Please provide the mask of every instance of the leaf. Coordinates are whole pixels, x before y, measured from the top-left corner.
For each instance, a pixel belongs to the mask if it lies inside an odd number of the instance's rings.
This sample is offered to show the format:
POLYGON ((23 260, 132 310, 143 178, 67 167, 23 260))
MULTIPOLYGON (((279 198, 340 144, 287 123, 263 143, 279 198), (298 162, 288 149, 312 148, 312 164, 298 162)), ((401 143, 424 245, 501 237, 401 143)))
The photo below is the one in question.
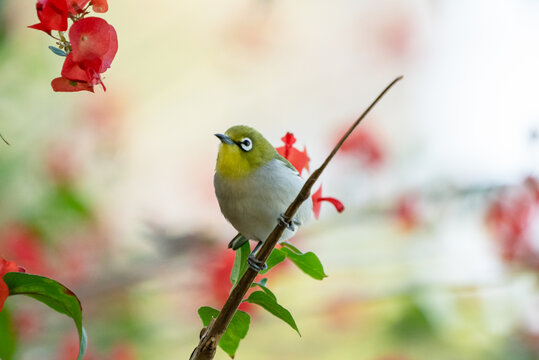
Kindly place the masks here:
POLYGON ((327 276, 324 271, 323 267, 318 257, 313 252, 309 252, 304 254, 295 252, 287 247, 280 248, 288 258, 301 270, 308 275, 317 280, 321 280, 327 276))
POLYGON ((248 267, 247 259, 250 253, 250 247, 249 242, 245 242, 241 247, 236 250, 235 258, 233 266, 230 277, 231 282, 234 287, 240 279, 246 271, 248 267))
MULTIPOLYGON (((225 332, 219 342, 219 346, 233 359, 234 357, 240 341, 247 335, 250 323, 250 315, 240 310, 237 310, 225 332)), ((219 314, 219 310, 206 306, 199 308, 198 313, 205 327, 207 327, 210 323, 212 318, 216 318, 219 314)))
POLYGON ((61 56, 65 57, 67 55, 66 52, 58 48, 52 46, 48 46, 49 49, 55 54, 59 56, 61 56))
POLYGON ((265 293, 271 297, 276 301, 276 297, 270 289, 265 286, 265 284, 267 281, 267 280, 268 279, 263 279, 259 282, 256 282, 252 284, 251 283, 251 287, 259 286, 265 293), (266 280, 265 282, 262 280, 266 280))
POLYGON ((266 273, 272 268, 286 259, 286 256, 281 250, 274 248, 271 253, 266 262, 267 266, 266 270, 260 271, 260 274, 264 274, 266 273))
POLYGON ((280 244, 284 247, 286 247, 298 254, 303 254, 303 252, 291 244, 292 243, 286 242, 284 242, 280 244))
POLYGON ((47 305, 58 312, 66 315, 72 318, 76 325, 79 336, 79 354, 77 360, 82 360, 87 346, 87 337, 84 329, 82 325, 82 308, 79 300, 73 292, 61 284, 54 280, 45 277, 23 273, 10 272, 3 276, 3 281, 8 285, 10 295, 27 295, 47 305))
POLYGON ((16 349, 17 343, 17 339, 12 320, 10 313, 6 307, 0 312, 0 334, 2 334, 0 337, 0 359, 5 360, 9 360, 13 359, 13 356, 16 349))
POLYGON ((293 318, 289 311, 277 303, 276 299, 273 298, 265 292, 261 291, 257 291, 252 293, 245 301, 255 304, 259 305, 275 316, 287 323, 289 325, 301 335, 293 318))

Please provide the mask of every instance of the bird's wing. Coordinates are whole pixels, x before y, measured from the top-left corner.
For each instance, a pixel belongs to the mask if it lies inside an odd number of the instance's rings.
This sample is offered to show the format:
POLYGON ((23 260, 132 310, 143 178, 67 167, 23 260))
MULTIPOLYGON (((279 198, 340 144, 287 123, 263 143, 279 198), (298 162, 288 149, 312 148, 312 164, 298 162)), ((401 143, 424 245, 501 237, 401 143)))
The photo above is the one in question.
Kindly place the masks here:
POLYGON ((281 155, 277 153, 277 159, 281 161, 298 176, 300 176, 300 175, 296 168, 285 158, 281 155))

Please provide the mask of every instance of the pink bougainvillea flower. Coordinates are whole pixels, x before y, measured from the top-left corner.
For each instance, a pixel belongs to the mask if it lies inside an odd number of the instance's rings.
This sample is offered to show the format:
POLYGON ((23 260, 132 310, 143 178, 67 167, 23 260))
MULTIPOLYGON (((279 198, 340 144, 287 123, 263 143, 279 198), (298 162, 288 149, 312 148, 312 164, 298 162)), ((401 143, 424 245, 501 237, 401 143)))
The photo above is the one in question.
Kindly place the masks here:
POLYGON ((312 196, 313 208, 313 212, 316 219, 318 219, 320 214, 321 206, 322 201, 326 201, 331 203, 336 209, 339 213, 343 211, 344 211, 344 206, 341 201, 335 198, 331 197, 322 197, 322 186, 320 186, 320 187, 312 196))
POLYGON ((118 43, 115 29, 104 20, 100 18, 92 17, 87 17, 76 22, 71 27, 69 31, 69 38, 71 43, 72 51, 67 55, 61 72, 62 78, 54 79, 51 84, 54 91, 80 91, 82 90, 93 91, 94 85, 101 84, 105 92, 106 90, 101 78, 100 74, 104 72, 110 67, 118 48, 118 43))
POLYGON ((38 0, 36 5, 37 13, 40 23, 28 27, 31 28, 43 31, 50 34, 52 30, 63 31, 67 30, 68 26, 68 9, 66 0, 38 0))
POLYGON ((285 136, 281 138, 285 145, 281 147, 276 148, 277 152, 282 156, 288 160, 296 169, 301 175, 303 169, 309 170, 309 163, 310 159, 308 156, 305 148, 301 151, 297 149, 293 146, 296 141, 296 139, 292 133, 287 132, 285 136))
POLYGON ((92 3, 91 3, 93 11, 99 13, 104 13, 108 11, 108 5, 107 0, 92 0, 92 3))
POLYGON ((4 275, 9 272, 25 272, 24 268, 18 266, 15 262, 6 260, 2 257, 0 257, 0 312, 2 309, 5 301, 9 294, 9 290, 7 286, 3 280, 4 275))

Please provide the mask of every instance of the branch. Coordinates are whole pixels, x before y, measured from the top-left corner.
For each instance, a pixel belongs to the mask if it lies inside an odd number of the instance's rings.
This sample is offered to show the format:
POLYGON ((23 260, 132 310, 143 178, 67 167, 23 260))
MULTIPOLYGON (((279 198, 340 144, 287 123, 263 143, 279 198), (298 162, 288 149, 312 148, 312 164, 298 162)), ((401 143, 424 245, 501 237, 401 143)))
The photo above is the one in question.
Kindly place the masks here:
POLYGON ((3 137, 1 133, 0 134, 0 139, 4 141, 7 145, 10 145, 8 141, 3 137))
MULTIPOLYGON (((214 358, 217 346, 221 337, 225 331, 237 309, 258 273, 249 267, 243 276, 232 290, 230 294, 218 316, 202 335, 199 343, 191 355, 190 360, 210 360, 214 358)), ((353 124, 343 136, 325 160, 322 165, 309 176, 300 192, 287 209, 284 215, 285 220, 291 219, 297 211, 303 202, 309 198, 313 186, 334 156, 351 133, 370 111, 394 84, 403 78, 399 76, 390 83, 378 96, 353 124)), ((271 252, 277 243, 285 229, 284 223, 278 221, 277 225, 263 244, 257 255, 257 259, 265 263, 271 252)))

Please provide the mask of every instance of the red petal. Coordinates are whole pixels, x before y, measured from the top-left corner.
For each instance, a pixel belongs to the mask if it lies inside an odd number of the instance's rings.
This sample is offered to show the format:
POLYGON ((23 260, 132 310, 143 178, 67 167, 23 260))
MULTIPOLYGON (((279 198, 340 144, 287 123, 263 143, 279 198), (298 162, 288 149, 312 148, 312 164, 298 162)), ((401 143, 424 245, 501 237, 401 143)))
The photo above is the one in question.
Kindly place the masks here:
POLYGON ((94 92, 93 86, 88 84, 87 82, 82 82, 66 79, 68 78, 59 77, 61 78, 56 78, 52 80, 51 85, 55 92, 68 92, 87 91, 94 92))
POLYGON ((61 73, 62 77, 75 81, 88 82, 91 80, 87 71, 81 68, 80 64, 73 60, 73 54, 71 51, 66 57, 62 69, 61 73))
POLYGON ((339 213, 343 212, 344 210, 344 206, 342 202, 335 198, 331 197, 321 197, 320 199, 319 197, 319 202, 324 201, 330 202, 336 209, 339 213))
POLYGON ((340 214, 344 210, 344 206, 341 201, 335 198, 331 197, 322 197, 322 186, 320 186, 320 187, 312 196, 313 208, 313 212, 316 219, 318 220, 321 207, 321 202, 324 201, 330 202, 336 209, 340 214))
POLYGON ((0 256, 0 312, 2 309, 5 301, 9 294, 9 290, 7 286, 3 280, 4 275, 9 272, 24 272, 24 269, 19 267, 15 262, 6 260, 0 256))
POLYGON ((39 0, 36 4, 37 13, 40 23, 28 27, 35 29, 41 30, 50 34, 51 30, 65 31, 68 27, 67 19, 68 17, 67 4, 65 0, 39 0))
POLYGON ((109 33, 110 38, 109 39, 109 47, 107 52, 103 55, 102 59, 102 63, 99 72, 102 73, 106 71, 106 69, 110 68, 112 62, 118 49, 118 44, 117 35, 115 30, 113 26, 110 26, 109 33))
POLYGON ((310 159, 308 156, 305 147, 303 151, 299 151, 299 150, 295 148, 291 148, 290 150, 288 159, 292 165, 296 168, 299 173, 301 174, 303 169, 309 170, 309 163, 310 159))
POLYGON ((302 170, 305 169, 309 170, 309 163, 310 159, 307 154, 306 149, 300 151, 292 146, 296 141, 296 139, 292 133, 287 132, 287 134, 280 139, 286 144, 283 147, 276 148, 277 152, 291 163, 295 167, 297 171, 301 174, 302 170))
POLYGON ((72 15, 76 15, 83 12, 84 9, 87 4, 90 0, 67 0, 68 10, 72 15))
POLYGON ((103 13, 107 11, 108 9, 108 4, 106 0, 92 0, 92 5, 93 11, 99 13, 103 13))
POLYGON ((320 212, 321 208, 321 203, 319 200, 321 197, 322 190, 322 186, 320 186, 320 188, 312 195, 313 213, 316 219, 320 218, 319 217, 320 212))
POLYGON ((73 61, 79 63, 82 68, 91 68, 100 73, 109 67, 116 53, 118 45, 116 33, 113 27, 104 20, 96 17, 89 17, 80 20, 72 25, 69 31, 69 36, 72 48, 73 61))

